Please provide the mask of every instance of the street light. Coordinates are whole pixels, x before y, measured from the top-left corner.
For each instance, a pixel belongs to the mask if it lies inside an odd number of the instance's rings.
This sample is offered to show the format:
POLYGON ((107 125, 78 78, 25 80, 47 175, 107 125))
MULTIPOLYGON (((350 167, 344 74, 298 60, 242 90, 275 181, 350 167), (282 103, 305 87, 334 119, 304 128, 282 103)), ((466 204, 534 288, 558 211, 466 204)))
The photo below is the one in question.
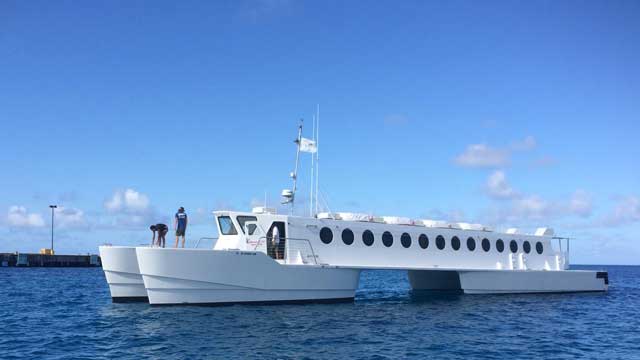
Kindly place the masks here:
POLYGON ((53 256, 54 252, 53 242, 54 240, 54 209, 58 208, 57 207, 57 205, 50 205, 52 216, 51 225, 51 253, 53 256))

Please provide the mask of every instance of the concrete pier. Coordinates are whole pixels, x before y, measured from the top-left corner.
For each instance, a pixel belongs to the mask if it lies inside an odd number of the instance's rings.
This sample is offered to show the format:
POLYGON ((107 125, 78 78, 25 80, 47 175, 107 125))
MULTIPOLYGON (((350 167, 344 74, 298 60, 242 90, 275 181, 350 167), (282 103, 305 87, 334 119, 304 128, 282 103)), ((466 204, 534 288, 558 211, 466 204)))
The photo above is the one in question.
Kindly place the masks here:
POLYGON ((101 258, 97 255, 51 255, 27 253, 19 253, 0 253, 0 267, 12 267, 16 266, 21 267, 101 267, 101 258))

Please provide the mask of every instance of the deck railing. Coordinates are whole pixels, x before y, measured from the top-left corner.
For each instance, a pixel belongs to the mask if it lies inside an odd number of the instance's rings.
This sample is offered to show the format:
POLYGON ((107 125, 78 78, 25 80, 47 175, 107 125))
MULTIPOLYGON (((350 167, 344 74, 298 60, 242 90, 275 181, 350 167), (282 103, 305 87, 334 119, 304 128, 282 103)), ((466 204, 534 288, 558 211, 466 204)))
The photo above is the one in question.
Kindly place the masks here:
POLYGON ((267 255, 277 260, 283 260, 287 264, 309 264, 318 265, 318 259, 311 243, 308 239, 296 238, 281 237, 279 242, 274 246, 271 237, 270 239, 264 236, 259 238, 254 247, 256 251, 261 244, 266 244, 267 255))

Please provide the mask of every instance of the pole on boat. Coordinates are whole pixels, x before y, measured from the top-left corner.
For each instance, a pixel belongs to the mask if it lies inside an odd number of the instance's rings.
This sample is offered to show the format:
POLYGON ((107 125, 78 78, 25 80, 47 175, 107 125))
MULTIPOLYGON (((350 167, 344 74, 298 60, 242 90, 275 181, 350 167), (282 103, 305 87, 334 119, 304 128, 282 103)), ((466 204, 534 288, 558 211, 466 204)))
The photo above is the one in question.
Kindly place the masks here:
POLYGON ((298 136, 294 142, 297 146, 296 156, 295 167, 294 171, 290 173, 290 177, 292 178, 293 182, 293 186, 292 190, 286 189, 282 191, 282 195, 283 199, 281 203, 284 204, 291 204, 291 215, 293 215, 294 208, 295 194, 297 187, 297 174, 298 170, 301 141, 303 122, 302 118, 298 130, 298 136))
POLYGON ((319 108, 319 104, 317 105, 316 114, 315 139, 316 143, 315 162, 316 169, 315 174, 315 214, 317 217, 318 211, 318 199, 319 189, 318 185, 319 173, 319 127, 320 121, 319 108))
MULTIPOLYGON (((313 218, 314 202, 314 188, 315 184, 314 175, 314 163, 315 153, 311 153, 311 172, 310 195, 309 216, 313 218)), ((315 143, 316 139, 316 132, 315 134, 316 128, 316 118, 314 114, 313 118, 312 135, 312 139, 315 143)))

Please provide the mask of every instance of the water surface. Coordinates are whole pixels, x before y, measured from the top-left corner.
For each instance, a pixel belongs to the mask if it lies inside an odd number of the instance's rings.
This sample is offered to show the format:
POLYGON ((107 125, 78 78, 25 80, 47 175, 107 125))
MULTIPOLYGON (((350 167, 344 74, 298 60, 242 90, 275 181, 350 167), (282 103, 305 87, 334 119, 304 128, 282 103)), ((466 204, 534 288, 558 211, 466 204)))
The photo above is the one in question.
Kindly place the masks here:
POLYGON ((355 302, 340 304, 202 307, 195 306, 151 307, 145 304, 112 304, 102 270, 88 268, 0 268, 0 358, 51 358, 55 359, 88 358, 106 359, 175 358, 271 358, 294 359, 354 358, 359 359, 432 358, 445 359, 482 358, 491 359, 560 358, 640 359, 640 266, 592 266, 583 268, 608 270, 611 285, 609 293, 537 295, 452 295, 430 296, 412 294, 404 271, 363 271, 355 302))

